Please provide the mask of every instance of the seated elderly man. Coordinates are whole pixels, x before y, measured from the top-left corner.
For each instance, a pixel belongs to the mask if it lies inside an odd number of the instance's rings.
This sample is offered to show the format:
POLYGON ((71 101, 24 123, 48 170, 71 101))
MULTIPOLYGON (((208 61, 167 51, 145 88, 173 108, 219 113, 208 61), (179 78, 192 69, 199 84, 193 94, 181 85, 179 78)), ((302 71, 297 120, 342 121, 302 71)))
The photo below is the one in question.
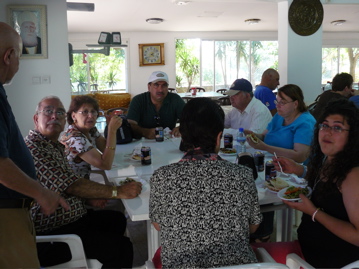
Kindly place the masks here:
POLYGON ((161 127, 165 128, 167 127, 172 130, 172 135, 176 136, 180 136, 179 129, 176 125, 177 120, 180 118, 183 108, 185 104, 181 97, 176 94, 177 93, 168 92, 168 77, 166 73, 159 71, 155 71, 150 75, 148 82, 148 92, 137 95, 131 101, 127 117, 135 136, 139 138, 144 137, 150 139, 155 139, 155 127, 161 127))
MULTIPOLYGON (((100 184, 78 176, 72 171, 64 154, 64 147, 58 140, 60 134, 64 129, 66 112, 62 103, 58 97, 50 96, 42 99, 38 105, 34 116, 35 130, 31 130, 26 138, 25 142, 33 157, 35 165, 37 178, 43 186, 60 194, 64 197, 70 206, 70 210, 66 211, 59 206, 54 214, 47 216, 42 213, 40 204, 35 203, 31 211, 37 235, 66 234, 76 234, 81 237, 87 258, 97 259, 103 264, 104 268, 125 268, 132 267, 133 251, 129 238, 123 236, 126 228, 126 219, 121 212, 108 210, 87 210, 85 204, 100 207, 104 207, 108 199, 135 198, 141 191, 141 184, 137 182, 132 182, 120 187, 114 187, 100 184)), ((68 249, 60 245, 38 244, 39 258, 41 266, 49 266, 53 263, 65 262, 68 249)))
POLYGON ((231 111, 226 114, 225 119, 225 128, 235 128, 233 129, 243 128, 247 130, 250 130, 256 133, 258 132, 260 133, 266 130, 268 123, 272 120, 272 116, 270 112, 264 104, 253 96, 253 88, 251 84, 248 80, 242 78, 234 81, 229 90, 224 93, 230 97, 230 100, 233 107, 231 111))

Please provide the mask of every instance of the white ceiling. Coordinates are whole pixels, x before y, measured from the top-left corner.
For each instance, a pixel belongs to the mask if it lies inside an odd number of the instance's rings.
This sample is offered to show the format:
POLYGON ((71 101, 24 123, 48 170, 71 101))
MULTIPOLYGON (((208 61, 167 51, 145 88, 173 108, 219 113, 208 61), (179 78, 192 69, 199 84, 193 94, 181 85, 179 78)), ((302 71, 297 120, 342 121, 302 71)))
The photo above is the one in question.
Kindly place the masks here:
MULTIPOLYGON (((70 33, 89 32, 100 32, 151 31, 273 31, 277 31, 278 25, 277 21, 278 9, 278 0, 186 0, 191 2, 187 5, 180 6, 175 4, 173 0, 67 0, 67 2, 84 2, 95 3, 95 12, 86 12, 68 11, 68 29, 70 33), (162 18, 165 20, 160 24, 150 24, 146 22, 146 18, 162 18), (251 18, 256 18, 261 19, 260 23, 256 25, 248 25, 244 21, 251 18)), ((359 4, 330 4, 330 0, 323 0, 324 13, 323 28, 323 32, 333 32, 337 31, 358 33, 359 29, 359 4), (347 20, 346 24, 339 26, 333 26, 330 22, 335 20, 347 20)), ((353 3, 357 1, 349 0, 349 3, 353 3)))

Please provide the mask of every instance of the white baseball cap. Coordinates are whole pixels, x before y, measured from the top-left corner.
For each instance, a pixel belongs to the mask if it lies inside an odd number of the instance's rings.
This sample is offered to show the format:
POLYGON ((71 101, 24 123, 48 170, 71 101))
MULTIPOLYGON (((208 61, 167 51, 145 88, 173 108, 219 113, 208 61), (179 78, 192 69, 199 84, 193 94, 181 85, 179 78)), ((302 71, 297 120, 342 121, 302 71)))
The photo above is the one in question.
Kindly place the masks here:
POLYGON ((155 83, 159 81, 164 81, 168 83, 168 78, 167 74, 161 71, 156 71, 152 73, 149 78, 148 83, 155 83))

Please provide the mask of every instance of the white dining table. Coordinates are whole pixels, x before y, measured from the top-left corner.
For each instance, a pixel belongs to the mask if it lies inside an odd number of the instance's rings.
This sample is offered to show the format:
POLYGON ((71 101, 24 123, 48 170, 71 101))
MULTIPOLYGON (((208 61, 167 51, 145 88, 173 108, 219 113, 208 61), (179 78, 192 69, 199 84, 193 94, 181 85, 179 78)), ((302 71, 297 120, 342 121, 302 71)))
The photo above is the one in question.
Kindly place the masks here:
MULTIPOLYGON (((167 138, 162 142, 157 142, 154 140, 144 139, 138 140, 128 144, 117 145, 115 157, 112 169, 105 171, 109 182, 116 185, 127 177, 131 177, 143 183, 141 195, 133 199, 122 199, 124 205, 128 214, 132 221, 147 221, 148 257, 152 258, 155 252, 160 245, 159 233, 154 228, 149 218, 150 178, 154 171, 162 166, 173 163, 178 162, 184 153, 179 150, 180 138, 167 138), (133 160, 131 157, 133 150, 142 146, 146 146, 151 148, 151 165, 142 165, 140 161, 133 160)), ((261 207, 261 212, 276 211, 276 221, 277 241, 292 241, 292 218, 293 210, 288 207, 278 198, 276 194, 268 191, 263 185, 264 179, 264 171, 258 173, 258 177, 255 182, 258 192, 258 196, 261 207)), ((236 155, 219 155, 230 162, 235 162, 236 155)), ((256 150, 247 145, 247 152, 254 153, 256 150)), ((224 132, 234 132, 237 130, 229 129, 224 132)), ((266 154, 266 159, 271 158, 271 155, 266 154)), ((223 145, 223 138, 221 144, 223 145)))
POLYGON ((178 93, 178 95, 182 98, 186 97, 189 98, 205 97, 214 99, 218 99, 220 97, 228 96, 221 93, 211 91, 207 91, 205 92, 197 92, 196 95, 192 95, 192 93, 190 92, 182 93, 178 93))

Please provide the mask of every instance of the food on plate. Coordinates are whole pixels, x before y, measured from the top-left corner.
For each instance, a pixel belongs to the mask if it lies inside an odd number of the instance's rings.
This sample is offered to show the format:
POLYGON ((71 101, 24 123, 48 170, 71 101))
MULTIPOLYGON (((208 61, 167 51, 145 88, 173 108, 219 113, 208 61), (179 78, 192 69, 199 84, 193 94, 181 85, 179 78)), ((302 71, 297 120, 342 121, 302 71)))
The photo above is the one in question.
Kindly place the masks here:
POLYGON ((120 182, 119 183, 120 187, 121 186, 128 183, 133 182, 137 181, 136 180, 132 178, 128 177, 126 177, 126 179, 120 182))
POLYGON ((307 195, 309 192, 309 190, 306 186, 305 188, 299 187, 291 186, 284 192, 284 196, 283 197, 287 199, 294 199, 299 198, 299 194, 302 194, 307 195))
POLYGON ((256 136, 254 133, 251 133, 246 136, 252 139, 251 140, 254 142, 252 143, 258 144, 259 142, 259 138, 257 137, 256 136))
POLYGON ((284 180, 279 177, 277 177, 265 182, 264 183, 264 184, 267 188, 275 192, 277 192, 284 188, 289 187, 289 184, 284 180))
POLYGON ((139 154, 133 154, 131 157, 132 159, 140 161, 141 159, 141 155, 139 154))
POLYGON ((220 148, 220 151, 223 153, 227 154, 231 154, 236 153, 236 149, 232 148, 220 148))

